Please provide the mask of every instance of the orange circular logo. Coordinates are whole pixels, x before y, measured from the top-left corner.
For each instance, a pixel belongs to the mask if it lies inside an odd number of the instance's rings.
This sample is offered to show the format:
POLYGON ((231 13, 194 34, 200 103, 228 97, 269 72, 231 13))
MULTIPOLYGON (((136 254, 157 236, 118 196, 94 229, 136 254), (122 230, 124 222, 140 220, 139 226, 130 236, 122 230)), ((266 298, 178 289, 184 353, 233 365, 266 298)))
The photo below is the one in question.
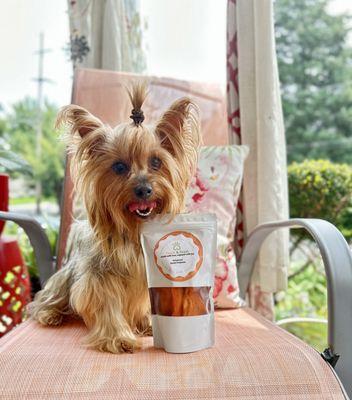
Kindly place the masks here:
POLYGON ((194 235, 188 232, 182 231, 174 231, 162 237, 156 244, 154 248, 154 260, 157 267, 162 274, 168 279, 172 281, 185 281, 190 279, 196 275, 202 264, 203 260, 203 247, 199 239, 194 235))

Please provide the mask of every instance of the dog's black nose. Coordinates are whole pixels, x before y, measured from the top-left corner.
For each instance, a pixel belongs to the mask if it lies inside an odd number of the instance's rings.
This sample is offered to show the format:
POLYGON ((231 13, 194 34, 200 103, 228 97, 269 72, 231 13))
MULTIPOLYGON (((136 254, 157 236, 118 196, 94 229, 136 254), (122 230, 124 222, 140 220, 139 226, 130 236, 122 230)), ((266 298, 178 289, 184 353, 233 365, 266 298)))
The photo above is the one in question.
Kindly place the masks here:
POLYGON ((138 198, 146 200, 147 199, 150 197, 153 191, 151 185, 148 183, 141 183, 143 184, 138 184, 134 189, 135 194, 138 198))

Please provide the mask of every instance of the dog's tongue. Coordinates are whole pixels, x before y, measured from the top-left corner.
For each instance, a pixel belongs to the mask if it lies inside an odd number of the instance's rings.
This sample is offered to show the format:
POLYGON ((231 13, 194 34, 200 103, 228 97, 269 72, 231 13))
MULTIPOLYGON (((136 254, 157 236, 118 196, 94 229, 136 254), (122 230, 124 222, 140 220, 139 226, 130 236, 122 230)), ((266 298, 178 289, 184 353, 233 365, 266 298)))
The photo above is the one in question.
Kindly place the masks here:
POLYGON ((128 207, 130 212, 133 212, 137 210, 144 210, 149 208, 152 209, 156 207, 156 202, 154 201, 150 202, 146 201, 142 202, 134 202, 130 203, 128 207))

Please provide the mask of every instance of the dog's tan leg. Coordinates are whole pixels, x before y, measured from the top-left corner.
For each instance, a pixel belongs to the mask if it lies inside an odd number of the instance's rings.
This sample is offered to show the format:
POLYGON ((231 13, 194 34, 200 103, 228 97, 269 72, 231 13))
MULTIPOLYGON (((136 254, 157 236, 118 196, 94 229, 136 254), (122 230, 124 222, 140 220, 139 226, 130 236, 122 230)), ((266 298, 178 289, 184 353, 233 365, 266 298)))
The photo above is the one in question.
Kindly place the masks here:
POLYGON ((137 332, 136 333, 141 336, 151 336, 153 335, 152 330, 151 319, 150 315, 145 315, 144 317, 140 319, 140 320, 137 324, 136 330, 137 332))
POLYGON ((67 266, 54 274, 48 281, 43 289, 37 293, 33 302, 28 305, 28 310, 31 317, 43 325, 51 325, 55 326, 61 324, 65 315, 72 314, 72 310, 69 305, 69 291, 72 272, 71 268, 67 266))
MULTIPOLYGON (((152 336, 151 321, 151 313, 149 296, 146 281, 146 277, 143 275, 138 276, 136 273, 136 278, 133 282, 129 282, 126 286, 126 296, 125 296, 127 308, 124 310, 126 318, 130 326, 132 327, 134 332, 139 336, 152 336)), ((142 268, 144 269, 144 264, 142 268)))
POLYGON ((105 273, 103 277, 91 272, 86 272, 73 285, 71 291, 70 303, 75 312, 81 316, 89 330, 88 334, 84 340, 84 344, 88 347, 101 351, 105 351, 113 353, 126 352, 133 352, 140 347, 133 332, 122 313, 123 307, 124 288, 117 276, 105 273))

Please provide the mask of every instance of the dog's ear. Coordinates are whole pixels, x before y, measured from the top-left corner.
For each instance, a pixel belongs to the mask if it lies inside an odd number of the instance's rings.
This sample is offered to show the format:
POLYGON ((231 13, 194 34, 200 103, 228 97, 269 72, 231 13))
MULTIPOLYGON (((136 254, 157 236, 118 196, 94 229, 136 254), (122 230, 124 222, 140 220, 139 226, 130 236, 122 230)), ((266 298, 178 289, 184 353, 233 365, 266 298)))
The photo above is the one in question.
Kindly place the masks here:
POLYGON ((88 134, 104 126, 102 122, 98 118, 94 116, 82 107, 75 105, 69 105, 64 107, 59 111, 56 122, 56 126, 57 128, 63 125, 69 125, 71 128, 71 132, 73 135, 76 131, 82 138, 88 134))
POLYGON ((197 154, 201 139, 200 136, 200 132, 199 113, 198 108, 190 99, 185 97, 175 101, 160 119, 156 126, 156 133, 160 140, 161 146, 171 153, 174 157, 180 161, 184 161, 189 164, 192 169, 194 169, 197 158, 197 154))
POLYGON ((56 121, 56 128, 65 125, 69 127, 69 131, 63 137, 69 148, 69 151, 82 153, 91 154, 97 148, 98 144, 104 142, 107 126, 103 124, 101 120, 90 113, 82 107, 75 105, 64 106, 59 112, 56 121))

